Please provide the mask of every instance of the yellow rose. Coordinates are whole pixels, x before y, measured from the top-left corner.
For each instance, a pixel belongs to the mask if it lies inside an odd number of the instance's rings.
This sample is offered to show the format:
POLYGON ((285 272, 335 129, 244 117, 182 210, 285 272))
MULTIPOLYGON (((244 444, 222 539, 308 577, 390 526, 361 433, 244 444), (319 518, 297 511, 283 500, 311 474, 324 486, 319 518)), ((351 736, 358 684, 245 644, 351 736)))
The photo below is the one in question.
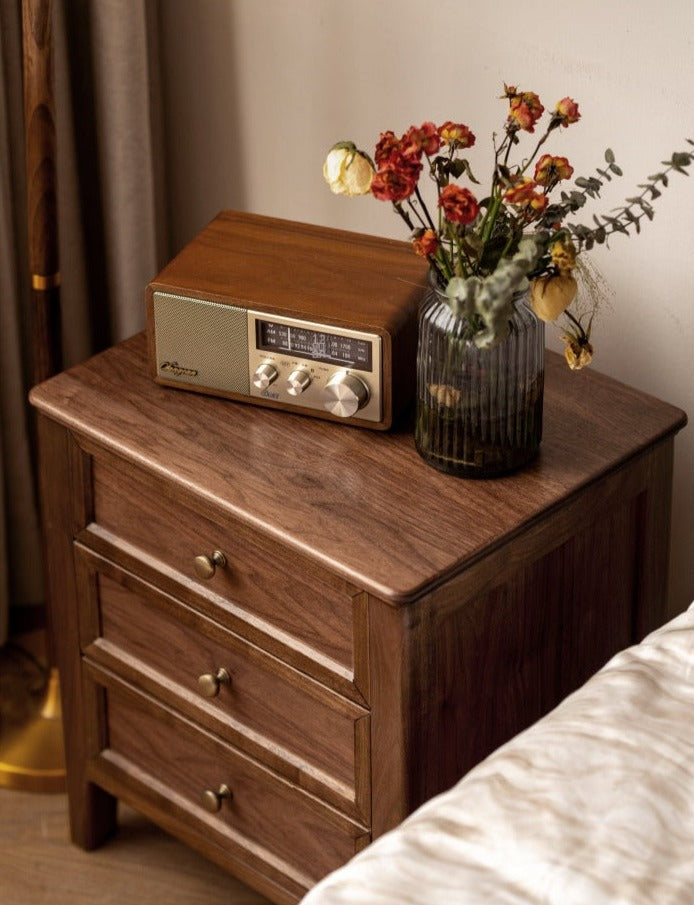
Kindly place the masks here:
POLYGON ((351 196, 369 193, 375 170, 368 157, 358 150, 352 143, 341 142, 328 153, 323 169, 323 175, 333 193, 351 196))
POLYGON ((538 317, 542 320, 547 322, 554 321, 571 303, 577 294, 577 282, 568 272, 555 276, 549 275, 533 280, 530 287, 530 296, 531 306, 538 317))

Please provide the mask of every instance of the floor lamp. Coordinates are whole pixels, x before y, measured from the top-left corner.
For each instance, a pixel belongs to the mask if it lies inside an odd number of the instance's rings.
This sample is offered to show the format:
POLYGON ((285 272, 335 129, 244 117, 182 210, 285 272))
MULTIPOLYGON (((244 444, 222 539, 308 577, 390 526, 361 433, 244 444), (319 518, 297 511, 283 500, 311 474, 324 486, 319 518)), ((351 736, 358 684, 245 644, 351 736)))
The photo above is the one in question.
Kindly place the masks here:
MULTIPOLYGON (((51 0, 22 0, 24 97, 29 255, 31 294, 32 379, 35 385, 61 370, 60 283, 57 218, 56 140, 52 80, 52 31, 51 0)), ((5 739, 0 738, 0 786, 35 792, 64 792, 66 785, 58 670, 51 665, 43 700, 37 713, 5 739)), ((47 611, 47 647, 49 664, 54 664, 49 612, 47 611)))

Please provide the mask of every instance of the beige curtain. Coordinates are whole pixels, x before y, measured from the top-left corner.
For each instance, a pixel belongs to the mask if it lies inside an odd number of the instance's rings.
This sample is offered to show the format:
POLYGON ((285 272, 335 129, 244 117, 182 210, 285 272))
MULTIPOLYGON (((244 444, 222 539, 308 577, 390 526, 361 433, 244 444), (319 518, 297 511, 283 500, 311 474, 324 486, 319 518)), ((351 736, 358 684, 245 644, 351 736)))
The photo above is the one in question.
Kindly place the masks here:
MULTIPOLYGON (((57 139, 58 208, 64 363, 66 367, 144 327, 143 288, 165 261, 168 252, 164 221, 156 8, 154 0, 53 0, 54 80, 57 139)), ((0 0, 0 468, 2 476, 0 499, 0 643, 5 642, 10 615, 22 607, 43 605, 37 504, 32 471, 31 412, 26 400, 29 384, 28 287, 21 46, 21 0, 0 0)))

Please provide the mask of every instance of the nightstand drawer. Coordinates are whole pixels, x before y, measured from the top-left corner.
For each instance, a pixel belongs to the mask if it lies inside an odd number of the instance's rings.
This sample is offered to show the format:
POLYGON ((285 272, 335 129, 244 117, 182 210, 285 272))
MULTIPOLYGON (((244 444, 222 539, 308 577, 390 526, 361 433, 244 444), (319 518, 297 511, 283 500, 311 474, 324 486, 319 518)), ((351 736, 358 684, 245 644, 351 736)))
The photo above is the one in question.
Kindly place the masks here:
POLYGON ((85 602, 92 601, 82 614, 82 646, 87 656, 94 662, 116 672, 208 727, 309 790, 362 820, 368 816, 369 782, 369 711, 330 690, 185 605, 78 545, 77 556, 85 602))
POLYGON ((179 597, 194 593, 218 606, 227 601, 229 612, 246 620, 250 630, 266 633, 274 650, 278 643, 286 646, 289 654, 297 650, 309 666, 319 658, 333 672, 359 684, 357 664, 363 659, 366 632, 361 628, 358 590, 339 577, 305 560, 301 554, 274 542, 269 537, 224 514, 211 518, 212 507, 206 505, 203 514, 200 501, 177 486, 161 482, 112 456, 101 454, 91 457, 92 523, 80 536, 84 542, 179 597), (203 579, 196 570, 196 557, 212 558, 215 551, 221 551, 226 562, 221 566, 208 561, 209 575, 203 579))
POLYGON ((106 746, 93 762, 96 773, 118 773, 125 789, 130 787, 135 794, 145 791, 149 798, 186 825, 186 831, 199 829, 208 839, 258 858, 306 887, 347 860, 370 839, 366 828, 344 817, 208 733, 118 682, 108 682, 105 692, 106 746))

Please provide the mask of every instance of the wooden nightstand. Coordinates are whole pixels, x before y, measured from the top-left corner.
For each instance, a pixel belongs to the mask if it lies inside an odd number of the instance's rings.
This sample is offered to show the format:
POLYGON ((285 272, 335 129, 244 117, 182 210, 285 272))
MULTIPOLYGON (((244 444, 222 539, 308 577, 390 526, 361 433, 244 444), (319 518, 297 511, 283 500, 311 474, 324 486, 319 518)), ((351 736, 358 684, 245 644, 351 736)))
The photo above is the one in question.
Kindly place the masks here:
POLYGON ((90 849, 103 841, 113 825, 118 797, 278 902, 294 902, 317 880, 563 699, 617 651, 665 620, 673 439, 686 420, 679 410, 590 371, 571 373, 556 355, 547 354, 544 444, 538 461, 516 475, 487 482, 464 481, 433 471, 418 458, 408 430, 380 433, 159 387, 147 375, 144 335, 139 335, 35 388, 30 398, 39 411, 42 495, 51 619, 62 687, 72 833, 75 843, 90 849))

